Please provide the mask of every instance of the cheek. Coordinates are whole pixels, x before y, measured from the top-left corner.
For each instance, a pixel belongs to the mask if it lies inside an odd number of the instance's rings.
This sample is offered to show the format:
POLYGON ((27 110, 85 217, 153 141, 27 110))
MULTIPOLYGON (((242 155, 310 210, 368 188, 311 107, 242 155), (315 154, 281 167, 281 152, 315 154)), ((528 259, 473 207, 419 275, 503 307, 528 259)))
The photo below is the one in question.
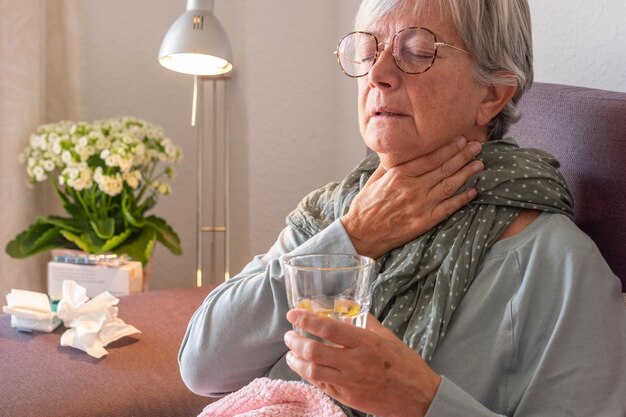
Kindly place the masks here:
POLYGON ((440 83, 436 85, 423 85, 420 91, 412 94, 412 102, 419 135, 423 137, 441 141, 455 137, 464 133, 474 125, 474 108, 475 104, 471 93, 463 83, 449 82, 451 83, 440 83))
POLYGON ((358 115, 359 127, 362 135, 364 133, 366 122, 366 118, 367 98, 369 90, 367 83, 362 80, 366 77, 362 77, 358 79, 358 115))

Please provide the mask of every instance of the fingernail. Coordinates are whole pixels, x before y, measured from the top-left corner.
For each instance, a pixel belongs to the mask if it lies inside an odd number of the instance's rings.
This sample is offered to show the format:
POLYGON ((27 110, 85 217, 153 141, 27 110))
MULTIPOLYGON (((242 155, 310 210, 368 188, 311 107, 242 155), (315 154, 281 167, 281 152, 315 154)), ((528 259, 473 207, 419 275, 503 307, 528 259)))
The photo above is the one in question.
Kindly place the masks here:
POLYGON ((466 140, 466 139, 462 136, 456 139, 456 143, 459 149, 461 149, 465 146, 466 142, 466 140))
POLYGON ((289 364, 293 362, 293 355, 294 355, 290 350, 286 355, 286 362, 289 364))
POLYGON ((480 161, 476 161, 472 163, 472 170, 476 173, 483 171, 484 167, 484 164, 480 161))
POLYGON ((297 310, 291 309, 293 310, 288 311, 286 318, 292 324, 296 324, 299 316, 299 314, 297 310))
POLYGON ((470 198, 472 198, 476 197, 478 193, 476 189, 472 188, 473 189, 468 190, 468 196, 469 194, 470 198))
POLYGON ((468 146, 469 148, 472 152, 475 155, 479 154, 482 148, 482 145, 478 142, 470 142, 468 146))

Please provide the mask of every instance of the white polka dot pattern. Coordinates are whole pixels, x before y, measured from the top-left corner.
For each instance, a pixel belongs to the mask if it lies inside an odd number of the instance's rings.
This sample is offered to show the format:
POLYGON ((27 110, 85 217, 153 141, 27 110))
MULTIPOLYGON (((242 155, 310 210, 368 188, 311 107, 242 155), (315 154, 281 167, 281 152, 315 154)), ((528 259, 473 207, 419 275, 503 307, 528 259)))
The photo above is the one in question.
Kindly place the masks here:
MULTIPOLYGON (((373 284, 372 312, 387 327, 394 331, 408 346, 417 351, 428 361, 437 347, 462 299, 472 282, 482 256, 524 208, 560 213, 572 216, 573 212, 571 196, 563 178, 558 171, 558 162, 548 153, 535 149, 520 149, 511 138, 485 143, 478 158, 484 162, 485 170, 471 179, 463 188, 476 187, 479 191, 477 198, 450 218, 411 242, 393 250, 377 260, 377 276, 373 284)), ((332 183, 308 195, 288 217, 286 222, 307 240, 347 212, 350 203, 379 164, 378 156, 374 154, 367 158, 340 183, 332 183)))

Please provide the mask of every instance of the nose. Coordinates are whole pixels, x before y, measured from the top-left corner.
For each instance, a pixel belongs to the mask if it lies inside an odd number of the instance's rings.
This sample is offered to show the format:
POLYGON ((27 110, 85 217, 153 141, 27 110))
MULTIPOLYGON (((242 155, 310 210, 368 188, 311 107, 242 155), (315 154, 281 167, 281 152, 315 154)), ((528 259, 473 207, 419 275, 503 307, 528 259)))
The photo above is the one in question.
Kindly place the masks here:
POLYGON ((378 45, 379 55, 368 74, 370 84, 380 89, 385 89, 387 90, 395 88, 399 85, 399 69, 397 66, 393 57, 391 43, 381 42, 378 45))

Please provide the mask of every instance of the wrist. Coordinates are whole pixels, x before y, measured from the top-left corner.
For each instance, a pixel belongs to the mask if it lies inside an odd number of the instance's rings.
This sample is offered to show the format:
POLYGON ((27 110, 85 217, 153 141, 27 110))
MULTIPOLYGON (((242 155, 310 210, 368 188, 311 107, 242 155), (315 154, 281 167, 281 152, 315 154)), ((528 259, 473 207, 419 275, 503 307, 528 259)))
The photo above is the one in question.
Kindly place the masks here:
POLYGON ((431 372, 429 376, 418 381, 415 381, 417 385, 412 388, 409 402, 404 402, 398 413, 386 415, 385 417, 424 417, 427 413, 436 395, 441 383, 442 377, 434 372, 431 372))
POLYGON ((365 236, 360 233, 360 230, 362 230, 361 223, 358 219, 355 219, 347 214, 340 218, 343 227, 354 248, 359 255, 367 256, 375 260, 380 254, 376 250, 371 243, 366 241, 366 234, 365 236))

